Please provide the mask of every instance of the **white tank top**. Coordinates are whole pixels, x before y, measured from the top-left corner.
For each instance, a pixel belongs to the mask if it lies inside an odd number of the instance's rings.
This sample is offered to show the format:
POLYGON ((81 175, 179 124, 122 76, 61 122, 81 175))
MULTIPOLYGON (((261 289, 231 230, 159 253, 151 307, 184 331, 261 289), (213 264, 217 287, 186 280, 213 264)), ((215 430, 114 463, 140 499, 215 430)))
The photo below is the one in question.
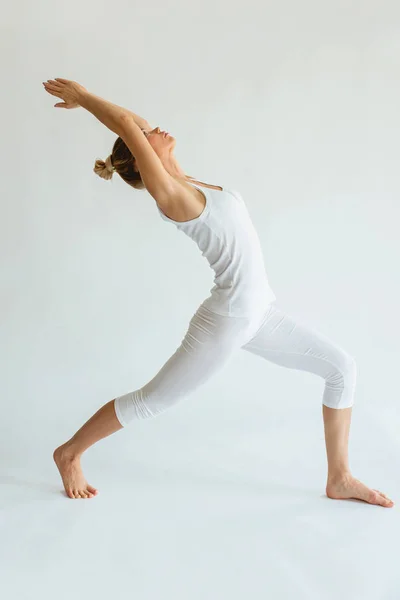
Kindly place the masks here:
POLYGON ((234 190, 206 188, 189 182, 203 193, 206 203, 204 210, 198 217, 184 222, 175 221, 166 216, 156 203, 161 218, 171 223, 195 242, 215 273, 214 282, 210 295, 203 303, 208 309, 221 315, 236 316, 244 316, 263 309, 277 298, 269 285, 259 238, 252 222, 246 206, 239 192, 234 190))

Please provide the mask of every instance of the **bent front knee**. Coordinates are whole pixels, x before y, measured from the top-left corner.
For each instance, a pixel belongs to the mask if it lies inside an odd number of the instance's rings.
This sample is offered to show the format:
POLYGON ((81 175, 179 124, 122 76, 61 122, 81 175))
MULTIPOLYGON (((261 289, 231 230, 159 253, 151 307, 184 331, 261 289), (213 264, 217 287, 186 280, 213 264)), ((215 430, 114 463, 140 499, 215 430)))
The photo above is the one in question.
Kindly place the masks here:
POLYGON ((171 400, 164 394, 162 399, 153 394, 150 396, 146 395, 144 388, 135 391, 116 398, 114 402, 116 415, 121 424, 125 427, 133 420, 153 418, 165 411, 175 402, 171 400))

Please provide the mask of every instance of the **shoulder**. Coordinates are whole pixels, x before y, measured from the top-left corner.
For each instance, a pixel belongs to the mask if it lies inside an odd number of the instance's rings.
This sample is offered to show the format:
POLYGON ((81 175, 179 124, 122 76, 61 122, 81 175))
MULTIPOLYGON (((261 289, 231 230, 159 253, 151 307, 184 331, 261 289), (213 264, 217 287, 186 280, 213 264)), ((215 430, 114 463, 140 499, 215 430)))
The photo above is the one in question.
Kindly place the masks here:
POLYGON ((232 193, 239 202, 244 203, 244 202, 243 198, 241 194, 238 190, 234 189, 230 189, 226 191, 228 191, 232 193))
POLYGON ((176 180, 173 180, 172 188, 168 195, 164 196, 162 200, 156 202, 162 211, 172 220, 180 222, 188 221, 197 218, 203 211, 206 205, 206 194, 190 184, 182 183, 176 180))

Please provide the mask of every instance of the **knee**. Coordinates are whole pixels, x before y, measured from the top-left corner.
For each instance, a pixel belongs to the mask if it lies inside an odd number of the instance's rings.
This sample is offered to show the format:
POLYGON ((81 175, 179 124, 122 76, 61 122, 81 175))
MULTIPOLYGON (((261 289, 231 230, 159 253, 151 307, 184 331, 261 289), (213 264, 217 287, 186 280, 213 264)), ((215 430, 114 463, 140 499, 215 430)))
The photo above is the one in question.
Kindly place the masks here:
POLYGON ((355 381, 357 374, 357 365, 355 357, 354 357, 350 355, 346 355, 344 371, 346 377, 347 376, 351 381, 355 381))
POLYGON ((342 391, 345 388, 354 387, 357 373, 356 361, 354 357, 343 351, 339 355, 334 363, 332 363, 331 368, 325 375, 325 379, 332 390, 342 391))
POLYGON ((330 408, 347 408, 353 406, 356 384, 357 370, 356 361, 354 357, 342 351, 340 356, 340 360, 336 363, 335 367, 326 378, 326 382, 323 403, 330 408))
POLYGON ((357 368, 356 361, 354 357, 346 354, 346 358, 342 374, 343 372, 343 394, 341 402, 344 403, 344 406, 349 407, 353 405, 355 393, 356 386, 357 372, 357 368))
POLYGON ((336 375, 334 375, 335 380, 337 380, 338 386, 342 388, 346 387, 349 388, 353 388, 355 384, 357 373, 357 367, 355 358, 349 354, 343 352, 343 354, 339 365, 337 365, 336 371, 336 375))
POLYGON ((350 354, 344 353, 342 362, 338 370, 338 376, 337 380, 338 384, 338 389, 342 390, 345 396, 353 398, 354 394, 356 385, 357 375, 357 366, 356 359, 352 356, 350 354))
POLYGON ((115 398, 114 402, 115 412, 117 417, 121 424, 125 427, 133 420, 153 418, 166 410, 167 406, 166 400, 164 397, 162 401, 157 401, 157 398, 153 394, 150 399, 146 393, 146 385, 145 387, 119 397, 115 398))

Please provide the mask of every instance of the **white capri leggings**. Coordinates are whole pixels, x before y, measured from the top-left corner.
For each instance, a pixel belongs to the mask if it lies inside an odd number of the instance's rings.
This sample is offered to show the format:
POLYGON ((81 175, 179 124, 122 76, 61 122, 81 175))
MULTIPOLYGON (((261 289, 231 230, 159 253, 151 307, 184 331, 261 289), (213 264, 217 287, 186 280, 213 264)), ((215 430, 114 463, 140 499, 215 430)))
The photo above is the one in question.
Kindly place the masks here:
POLYGON ((354 358, 322 334, 300 323, 280 310, 274 301, 262 311, 250 316, 233 317, 218 314, 201 305, 191 319, 186 333, 180 345, 152 380, 139 389, 118 397, 114 401, 116 415, 122 426, 126 426, 134 419, 153 417, 166 410, 210 379, 212 375, 221 369, 238 349, 246 350, 284 367, 311 372, 326 380, 322 401, 324 405, 337 410, 353 406, 356 378, 356 366, 354 358))

